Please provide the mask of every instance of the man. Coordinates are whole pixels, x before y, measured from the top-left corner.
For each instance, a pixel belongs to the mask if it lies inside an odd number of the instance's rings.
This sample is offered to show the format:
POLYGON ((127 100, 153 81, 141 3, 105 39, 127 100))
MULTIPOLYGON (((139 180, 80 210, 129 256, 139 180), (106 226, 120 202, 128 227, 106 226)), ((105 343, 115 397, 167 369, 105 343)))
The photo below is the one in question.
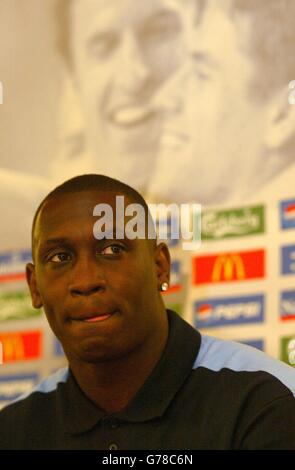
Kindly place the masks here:
POLYGON ((246 197, 252 197, 270 182, 270 194, 274 194, 273 179, 294 164, 295 108, 288 103, 288 84, 295 76, 294 54, 292 50, 295 39, 295 5, 293 0, 272 0, 258 2, 254 0, 197 0, 197 4, 202 7, 191 43, 191 64, 173 80, 159 98, 175 114, 167 124, 163 139, 162 156, 157 159, 158 168, 149 190, 151 196, 161 199, 195 200, 204 204, 218 204, 226 202, 244 201, 246 197))
POLYGON ((117 235, 102 224, 101 231, 97 230, 97 207, 101 204, 112 209, 111 222, 118 221, 117 196, 124 196, 125 215, 130 204, 140 205, 144 210, 144 221, 149 219, 147 204, 134 189, 116 180, 100 175, 83 175, 67 181, 52 191, 40 205, 34 219, 32 235, 33 263, 27 264, 27 278, 34 308, 44 308, 50 326, 62 344, 69 363, 69 369, 59 371, 44 381, 30 394, 7 406, 0 414, 0 449, 250 449, 295 448, 295 373, 292 368, 248 347, 203 336, 173 312, 165 310, 161 295, 169 283, 169 251, 164 243, 157 245, 154 237, 131 238, 127 229, 131 217, 126 217, 117 235))
MULTIPOLYGON (((54 163, 57 175, 64 169, 68 176, 69 168, 72 173, 90 168, 119 177, 126 181, 132 181, 135 186, 144 188, 150 177, 157 152, 163 119, 162 112, 153 105, 153 99, 163 85, 175 72, 180 66, 185 58, 187 25, 191 18, 190 2, 177 0, 150 0, 146 3, 134 0, 63 0, 59 3, 58 16, 60 35, 59 45, 69 74, 74 81, 75 91, 79 98, 79 103, 65 101, 70 107, 67 113, 68 120, 82 108, 81 133, 84 133, 85 147, 79 146, 76 156, 68 152, 68 141, 69 137, 67 129, 61 152, 54 163), (101 154, 109 155, 107 159, 98 159, 101 154)), ((76 124, 73 124, 73 142, 78 141, 76 124)), ((69 78, 67 78, 65 93, 71 88, 69 78)))

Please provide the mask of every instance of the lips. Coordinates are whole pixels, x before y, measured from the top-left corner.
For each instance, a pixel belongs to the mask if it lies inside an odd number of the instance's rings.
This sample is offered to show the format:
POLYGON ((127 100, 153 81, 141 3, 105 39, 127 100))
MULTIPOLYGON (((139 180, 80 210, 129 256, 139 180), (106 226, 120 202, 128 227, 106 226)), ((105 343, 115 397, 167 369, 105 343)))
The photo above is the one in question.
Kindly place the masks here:
POLYGON ((88 312, 84 315, 73 319, 75 321, 86 323, 95 323, 104 321, 108 319, 114 314, 117 312, 115 311, 107 311, 107 310, 103 312, 97 312, 97 311, 92 313, 88 312))
POLYGON ((180 132, 174 131, 169 131, 163 132, 163 134, 160 142, 162 147, 175 148, 177 148, 187 144, 189 140, 189 139, 188 135, 180 132))
POLYGON ((89 323, 93 323, 100 322, 106 320, 112 316, 112 313, 108 314, 106 314, 100 315, 83 320, 84 322, 89 323))
POLYGON ((126 128, 138 126, 150 120, 155 117, 156 111, 148 106, 132 105, 128 105, 126 106, 122 106, 115 109, 110 113, 110 119, 113 124, 119 127, 126 128))

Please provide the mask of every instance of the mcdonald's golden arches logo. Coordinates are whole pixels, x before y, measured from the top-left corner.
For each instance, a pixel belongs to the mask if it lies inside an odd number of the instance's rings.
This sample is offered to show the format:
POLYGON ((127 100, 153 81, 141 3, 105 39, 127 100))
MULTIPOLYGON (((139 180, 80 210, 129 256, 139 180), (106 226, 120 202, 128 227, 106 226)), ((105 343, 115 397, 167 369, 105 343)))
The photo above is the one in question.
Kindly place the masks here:
POLYGON ((230 252, 213 255, 197 256, 193 259, 193 283, 198 285, 208 283, 230 282, 237 281, 243 281, 265 277, 265 252, 262 248, 261 250, 256 250, 240 252, 230 252))
POLYGON ((244 264, 242 259, 240 255, 235 253, 233 254, 228 254, 219 256, 216 260, 214 265, 212 277, 212 282, 220 282, 221 280, 230 281, 234 279, 240 280, 245 279, 246 274, 244 264))

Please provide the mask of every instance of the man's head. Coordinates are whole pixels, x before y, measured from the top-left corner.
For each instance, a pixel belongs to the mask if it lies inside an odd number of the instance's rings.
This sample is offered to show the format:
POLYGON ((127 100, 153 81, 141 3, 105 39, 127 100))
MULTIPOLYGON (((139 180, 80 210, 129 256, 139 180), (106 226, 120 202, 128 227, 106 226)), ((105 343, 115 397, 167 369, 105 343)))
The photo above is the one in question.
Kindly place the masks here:
POLYGON ((162 114, 153 107, 153 98, 163 84, 178 68, 182 62, 185 54, 185 25, 190 15, 185 16, 187 0, 151 0, 147 1, 129 0, 62 0, 58 11, 59 21, 63 20, 60 29, 62 33, 59 44, 76 82, 86 123, 86 139, 89 147, 95 155, 104 153, 110 157, 101 163, 103 170, 111 174, 118 168, 116 174, 124 174, 129 163, 133 169, 140 157, 142 176, 150 171, 151 166, 143 157, 148 154, 150 158, 154 158, 159 136, 162 114))
MULTIPOLYGON (((181 86, 177 81, 170 85, 170 89, 185 89, 185 96, 178 96, 177 100, 187 100, 185 114, 179 114, 167 125, 166 134, 181 135, 183 146, 178 143, 177 154, 191 155, 189 166, 189 176, 193 182, 193 187, 184 189, 185 196, 196 198, 200 201, 214 203, 231 198, 236 193, 252 193, 295 159, 291 150, 294 142, 295 110, 288 103, 288 84, 295 75, 295 67, 293 47, 295 40, 295 4, 293 0, 270 0, 263 2, 252 0, 208 0, 202 3, 202 13, 196 26, 191 47, 192 65, 181 86)), ((173 148, 163 145, 168 159, 173 160, 173 148)))
POLYGON ((169 252, 164 244, 156 245, 155 240, 139 239, 131 240, 126 237, 120 239, 112 238, 96 239, 92 231, 97 218, 93 216, 94 207, 98 204, 108 204, 113 210, 116 221, 116 195, 125 196, 125 205, 136 202, 147 209, 146 204, 140 195, 130 187, 120 182, 101 175, 84 175, 68 181, 51 192, 43 201, 37 211, 34 221, 32 238, 33 242, 34 264, 27 264, 27 278, 31 293, 34 308, 43 307, 52 330, 61 341, 69 361, 96 362, 119 358, 132 352, 138 348, 152 347, 157 340, 164 321, 164 307, 160 292, 161 283, 169 281, 169 252))

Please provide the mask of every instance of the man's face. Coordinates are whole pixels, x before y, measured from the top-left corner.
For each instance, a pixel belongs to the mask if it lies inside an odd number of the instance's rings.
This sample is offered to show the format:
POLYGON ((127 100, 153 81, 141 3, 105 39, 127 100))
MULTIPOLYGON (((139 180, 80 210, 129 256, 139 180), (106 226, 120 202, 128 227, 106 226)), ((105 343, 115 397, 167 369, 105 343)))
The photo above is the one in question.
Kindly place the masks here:
POLYGON ((184 9, 179 0, 73 0, 71 11, 72 34, 71 40, 74 74, 77 80, 86 119, 86 131, 88 143, 96 155, 105 155, 101 163, 104 172, 113 168, 112 177, 118 164, 122 172, 127 171, 128 159, 133 159, 136 164, 134 178, 138 173, 138 158, 142 157, 140 161, 141 173, 149 170, 151 162, 145 163, 144 155, 154 151, 159 139, 161 116, 160 112, 153 109, 152 100, 157 91, 179 66, 183 60, 185 48, 184 31, 184 9))
POLYGON ((251 90, 257 70, 254 57, 247 56, 249 25, 246 20, 237 25, 233 23, 226 10, 216 2, 210 2, 198 27, 196 27, 192 52, 193 61, 190 67, 175 82, 170 84, 170 92, 175 91, 175 99, 184 104, 185 108, 182 112, 175 113, 166 127, 163 140, 163 159, 165 167, 179 159, 178 174, 171 183, 171 190, 176 191, 177 183, 181 184, 183 197, 209 203, 218 203, 252 188, 263 173, 265 164, 263 142, 265 131, 267 107, 265 103, 257 103, 251 94, 251 90), (184 90, 182 96, 176 94, 184 90))
POLYGON ((93 216, 93 208, 100 203, 110 204, 115 213, 116 196, 113 192, 85 191, 56 197, 45 203, 38 219, 36 227, 35 268, 29 279, 30 287, 36 282, 37 288, 32 295, 35 308, 43 306, 51 328, 61 342, 69 360, 92 362, 119 358, 147 344, 152 347, 162 324, 163 308, 159 290, 161 271, 159 258, 163 259, 163 253, 146 239, 136 240, 95 239, 93 233, 94 222, 98 219, 93 216))

